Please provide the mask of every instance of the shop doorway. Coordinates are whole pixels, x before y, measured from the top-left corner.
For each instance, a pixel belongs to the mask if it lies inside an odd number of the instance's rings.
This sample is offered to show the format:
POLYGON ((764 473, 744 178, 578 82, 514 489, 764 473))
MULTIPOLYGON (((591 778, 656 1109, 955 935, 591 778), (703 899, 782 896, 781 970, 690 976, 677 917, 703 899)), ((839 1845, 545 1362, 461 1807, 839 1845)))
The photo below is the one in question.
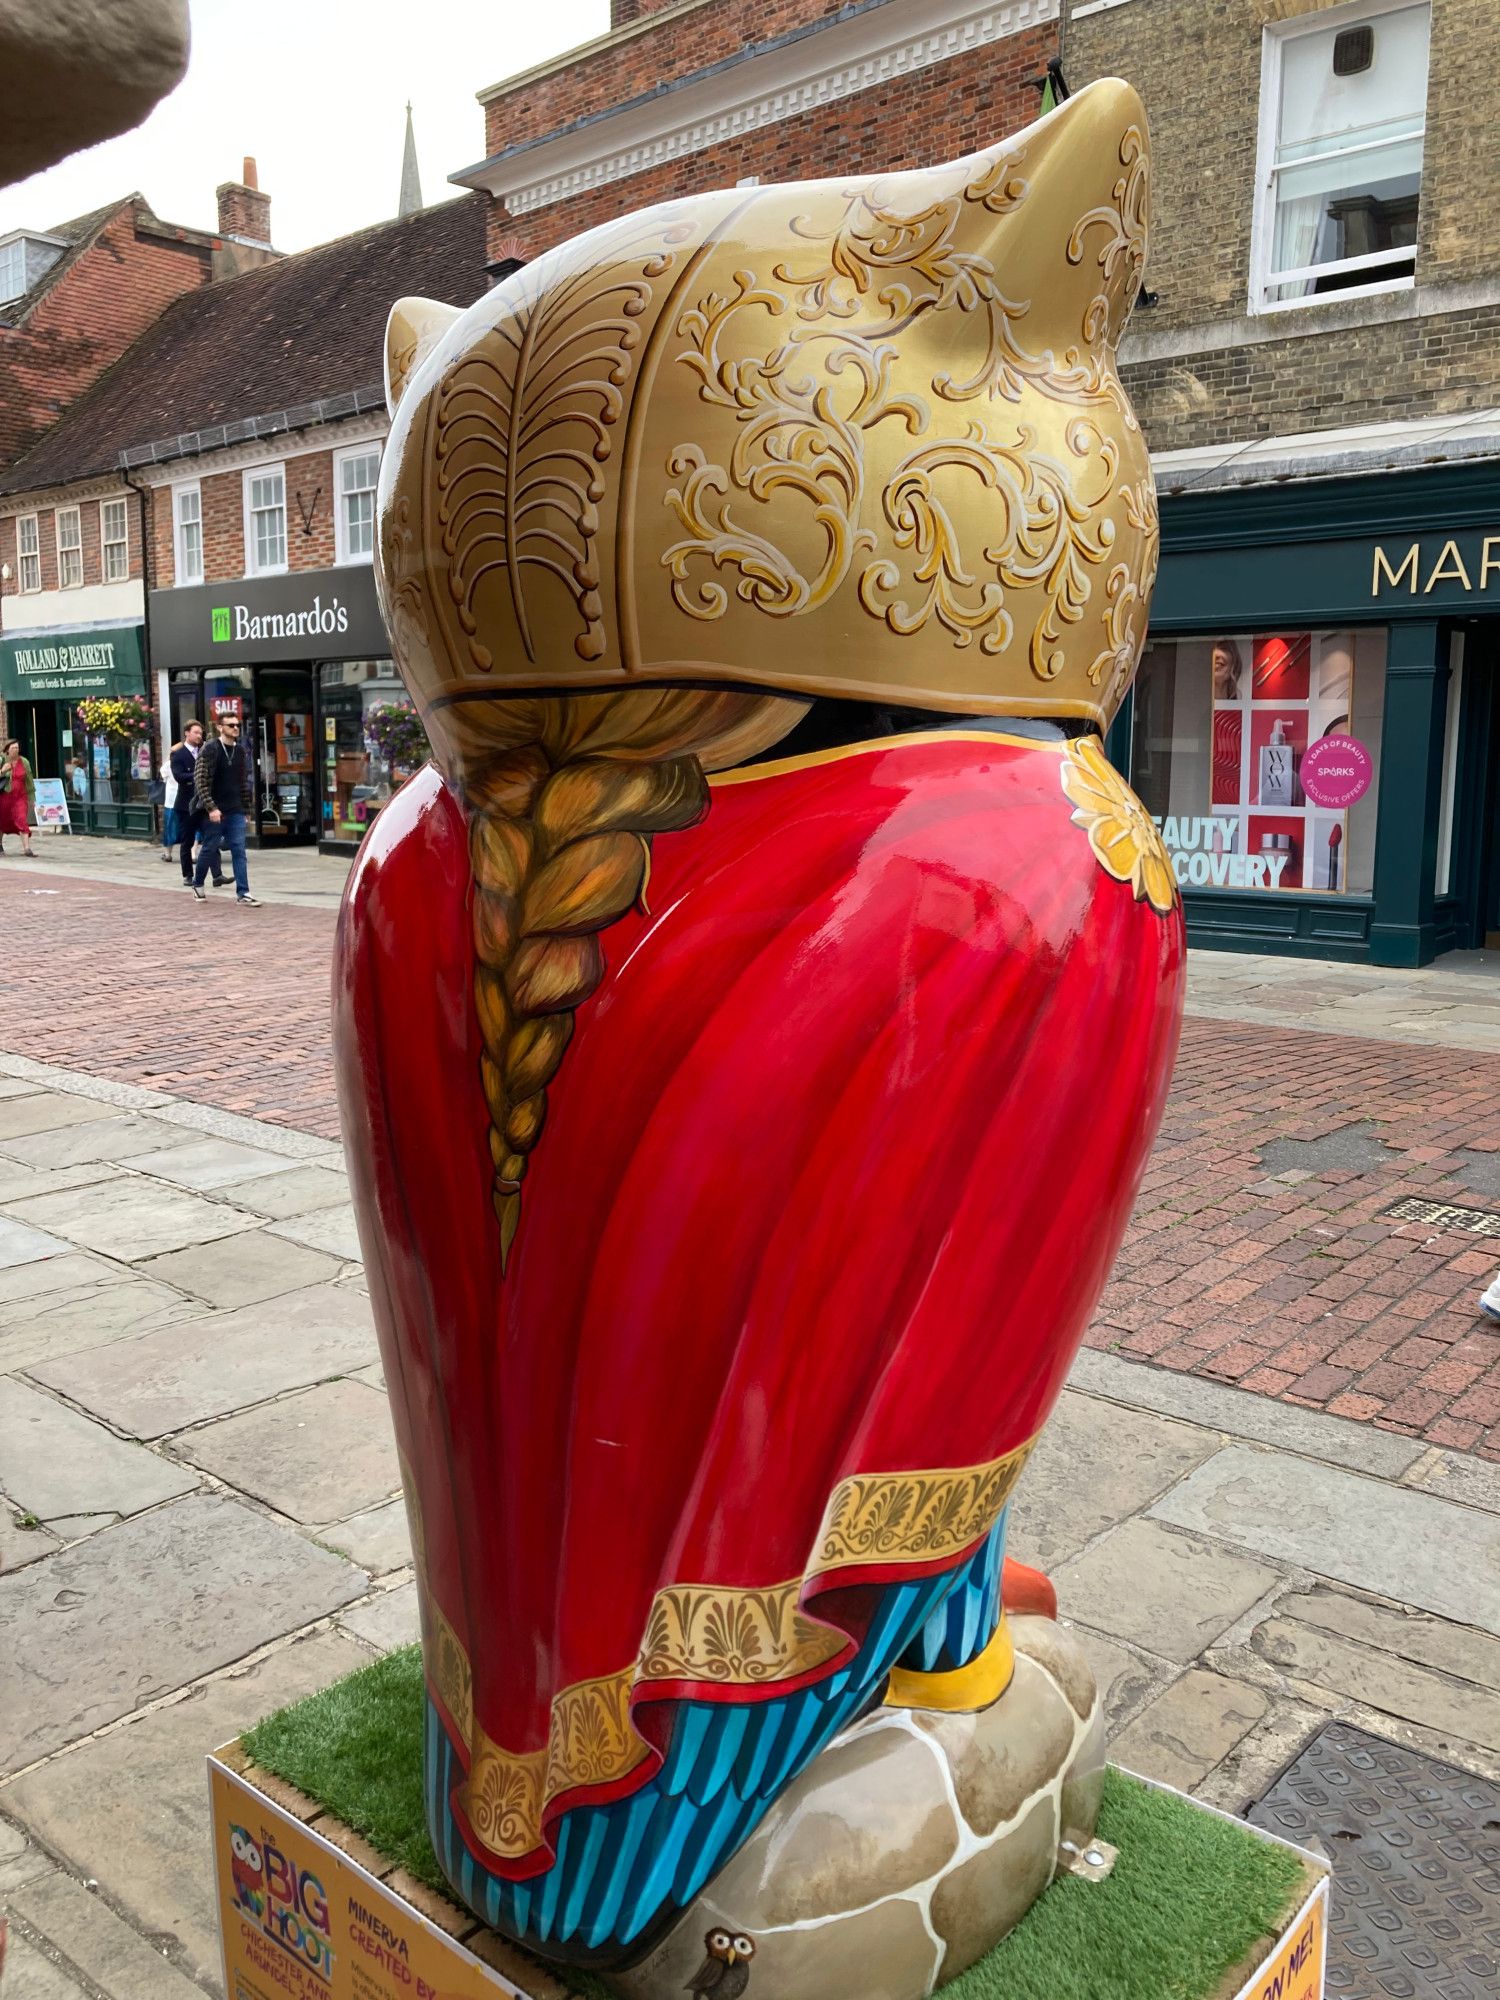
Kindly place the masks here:
POLYGON ((312 669, 308 666, 261 668, 256 675, 257 710, 254 735, 257 775, 258 830, 263 844, 288 845, 314 843, 319 835, 314 750, 314 702, 312 669))
POLYGON ((1478 620, 1463 627, 1458 686, 1451 681, 1448 741, 1445 747, 1444 812, 1439 831, 1439 916, 1445 894, 1453 900, 1453 926, 1447 948, 1500 950, 1500 685, 1500 620, 1478 620))
POLYGON ((68 712, 66 705, 58 701, 10 702, 7 713, 9 733, 18 740, 35 776, 53 778, 63 776, 64 749, 62 735, 68 712))

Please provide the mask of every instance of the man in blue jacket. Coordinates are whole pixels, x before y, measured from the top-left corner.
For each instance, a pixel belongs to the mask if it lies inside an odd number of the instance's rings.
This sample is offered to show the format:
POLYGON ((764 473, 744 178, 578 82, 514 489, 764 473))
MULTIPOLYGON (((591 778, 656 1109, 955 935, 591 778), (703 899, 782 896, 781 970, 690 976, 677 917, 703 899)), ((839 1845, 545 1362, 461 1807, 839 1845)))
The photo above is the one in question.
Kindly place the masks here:
MULTIPOLYGON (((184 727, 182 740, 170 749, 169 762, 173 786, 170 802, 176 816, 180 863, 184 886, 193 887, 193 848, 198 837, 199 811, 194 794, 194 771, 204 742, 204 728, 200 721, 191 718, 184 727)), ((213 873, 214 887, 226 886, 221 865, 216 857, 213 873)))
POLYGON ((239 715, 227 714, 219 717, 217 739, 208 743, 198 756, 193 775, 195 804, 205 823, 192 884, 194 895, 201 901, 208 899, 204 883, 211 867, 217 872, 222 846, 229 845, 238 903, 250 907, 260 906, 249 890, 246 845, 247 816, 253 800, 253 777, 248 753, 240 740, 241 722, 239 715))

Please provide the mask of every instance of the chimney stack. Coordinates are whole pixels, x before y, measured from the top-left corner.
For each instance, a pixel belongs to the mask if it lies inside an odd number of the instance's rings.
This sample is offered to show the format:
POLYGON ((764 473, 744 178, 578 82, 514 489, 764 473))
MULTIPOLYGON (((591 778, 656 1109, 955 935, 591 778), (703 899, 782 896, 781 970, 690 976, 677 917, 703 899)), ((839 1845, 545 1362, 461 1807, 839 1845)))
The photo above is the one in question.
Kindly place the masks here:
POLYGON ((243 162, 243 178, 241 182, 226 182, 217 188, 219 233, 245 244, 265 248, 270 248, 270 197, 258 189, 256 163, 253 157, 246 156, 243 162))
POLYGON ((268 261, 277 254, 270 243, 270 196, 259 189, 256 162, 252 156, 244 156, 242 181, 222 183, 216 190, 218 210, 218 232, 224 244, 214 261, 215 277, 232 275, 268 261))

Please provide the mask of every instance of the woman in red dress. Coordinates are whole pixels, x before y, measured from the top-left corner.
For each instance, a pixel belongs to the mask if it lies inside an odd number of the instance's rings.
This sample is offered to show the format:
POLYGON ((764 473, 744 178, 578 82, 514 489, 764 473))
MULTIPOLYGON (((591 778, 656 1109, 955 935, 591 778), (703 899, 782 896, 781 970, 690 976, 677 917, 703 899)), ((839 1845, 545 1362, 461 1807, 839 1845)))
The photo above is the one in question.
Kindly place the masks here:
POLYGON ((12 739, 5 744, 4 759, 0 764, 0 852, 3 852, 5 833, 12 833, 21 837, 25 855, 33 855, 30 830, 34 811, 35 787, 29 762, 22 756, 19 741, 12 739))

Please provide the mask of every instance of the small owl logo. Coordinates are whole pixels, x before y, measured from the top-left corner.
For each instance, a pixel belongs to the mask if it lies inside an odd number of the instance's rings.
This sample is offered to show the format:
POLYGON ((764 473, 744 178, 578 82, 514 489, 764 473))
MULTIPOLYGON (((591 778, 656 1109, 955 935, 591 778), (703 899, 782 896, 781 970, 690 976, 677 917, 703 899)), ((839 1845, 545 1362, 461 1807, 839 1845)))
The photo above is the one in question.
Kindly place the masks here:
POLYGON ((756 1948, 752 1938, 717 1927, 706 1935, 707 1956, 685 1990, 696 1995, 714 1994, 718 2000, 736 2000, 747 1991, 751 1964, 756 1948))
POLYGON ((237 1824, 230 1827, 231 1843, 232 1878, 237 1902, 258 1919, 263 1913, 264 1863, 260 1847, 247 1830, 237 1824))

